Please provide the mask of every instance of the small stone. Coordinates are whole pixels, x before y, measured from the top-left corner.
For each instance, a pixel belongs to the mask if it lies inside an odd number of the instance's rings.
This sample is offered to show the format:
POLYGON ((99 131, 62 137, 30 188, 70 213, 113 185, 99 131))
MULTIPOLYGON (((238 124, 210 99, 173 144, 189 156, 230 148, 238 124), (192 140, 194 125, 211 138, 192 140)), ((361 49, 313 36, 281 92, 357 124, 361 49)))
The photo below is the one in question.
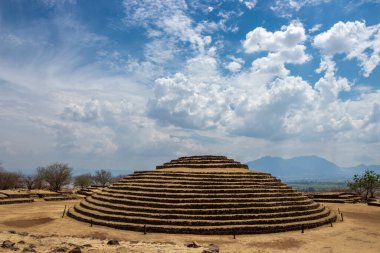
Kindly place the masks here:
POLYGON ((203 250, 203 252, 201 253, 219 253, 219 247, 217 245, 211 244, 207 249, 203 250))
POLYGON ((82 247, 92 247, 92 245, 90 244, 86 244, 82 245, 82 247))
POLYGON ((13 230, 9 230, 11 231, 7 231, 12 234, 16 234, 16 231, 13 230))
POLYGON ((24 248, 22 252, 38 252, 36 250, 30 247, 25 247, 27 248, 24 248))
POLYGON ((69 250, 67 247, 58 247, 54 249, 53 252, 65 252, 69 250))
POLYGON ((22 240, 17 243, 19 244, 25 244, 25 241, 22 240))
POLYGON ((29 244, 29 247, 32 248, 36 248, 36 245, 34 244, 29 244))
POLYGON ((115 239, 112 239, 108 241, 107 244, 108 245, 119 245, 119 241, 115 239))
POLYGON ((75 247, 75 248, 69 251, 69 253, 81 253, 82 252, 80 248, 81 247, 75 247))
POLYGON ((193 242, 186 245, 187 247, 192 248, 198 248, 201 246, 195 241, 193 241, 193 242))
POLYGON ((20 233, 19 234, 19 235, 23 236, 27 236, 30 235, 26 232, 22 232, 20 233))
POLYGON ((8 240, 7 240, 3 242, 1 247, 4 248, 10 249, 14 247, 15 243, 12 242, 8 240))

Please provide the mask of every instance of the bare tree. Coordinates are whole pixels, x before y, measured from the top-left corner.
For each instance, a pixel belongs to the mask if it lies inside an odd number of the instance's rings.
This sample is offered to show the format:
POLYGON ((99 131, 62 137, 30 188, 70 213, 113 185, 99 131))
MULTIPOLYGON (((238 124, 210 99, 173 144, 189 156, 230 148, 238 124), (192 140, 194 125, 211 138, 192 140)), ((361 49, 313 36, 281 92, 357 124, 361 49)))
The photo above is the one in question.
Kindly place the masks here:
POLYGON ((34 186, 37 180, 37 177, 34 175, 27 175, 23 176, 22 180, 25 187, 29 190, 33 189, 34 186))
POLYGON ((13 172, 9 172, 5 170, 2 168, 0 168, 0 189, 4 190, 5 189, 11 189, 19 187, 20 185, 21 174, 19 173, 13 172))
POLYGON ((102 170, 97 170, 95 173, 94 179, 95 183, 104 187, 109 184, 112 183, 112 176, 111 172, 101 169, 102 170))
POLYGON ((82 189, 87 188, 93 183, 94 179, 94 177, 90 174, 82 174, 84 175, 80 175, 74 178, 74 186, 79 187, 82 189))
POLYGON ((58 191, 64 186, 68 184, 70 184, 72 176, 72 168, 70 168, 67 164, 61 163, 55 163, 45 167, 41 167, 37 169, 37 173, 38 173, 37 177, 42 179, 48 183, 49 185, 50 190, 54 191, 58 191))

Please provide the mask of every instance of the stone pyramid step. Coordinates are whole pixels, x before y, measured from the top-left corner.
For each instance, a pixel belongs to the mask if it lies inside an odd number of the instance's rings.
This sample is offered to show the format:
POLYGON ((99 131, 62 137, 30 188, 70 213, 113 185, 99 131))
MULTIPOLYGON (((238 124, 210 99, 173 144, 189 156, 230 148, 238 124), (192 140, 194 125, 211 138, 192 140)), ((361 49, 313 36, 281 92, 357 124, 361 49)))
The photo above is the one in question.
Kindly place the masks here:
POLYGON ((147 232, 173 233, 194 234, 243 234, 250 233, 248 234, 262 233, 283 232, 293 230, 301 230, 302 227, 306 229, 308 228, 312 228, 333 222, 336 220, 336 215, 330 212, 328 216, 322 218, 304 221, 298 221, 287 223, 265 224, 257 224, 253 225, 247 224, 242 225, 216 226, 191 226, 161 225, 133 223, 110 221, 87 216, 77 212, 74 208, 70 208, 67 215, 78 220, 96 225, 100 225, 120 229, 124 229, 136 231, 147 232))
POLYGON ((152 232, 175 233, 214 234, 249 233, 260 233, 277 232, 318 226, 335 221, 336 215, 303 194, 296 191, 268 173, 249 171, 247 166, 223 156, 196 156, 192 157, 181 157, 157 167, 156 171, 137 171, 110 186, 93 193, 69 211, 69 216, 81 221, 122 229, 141 231, 145 228, 152 232))

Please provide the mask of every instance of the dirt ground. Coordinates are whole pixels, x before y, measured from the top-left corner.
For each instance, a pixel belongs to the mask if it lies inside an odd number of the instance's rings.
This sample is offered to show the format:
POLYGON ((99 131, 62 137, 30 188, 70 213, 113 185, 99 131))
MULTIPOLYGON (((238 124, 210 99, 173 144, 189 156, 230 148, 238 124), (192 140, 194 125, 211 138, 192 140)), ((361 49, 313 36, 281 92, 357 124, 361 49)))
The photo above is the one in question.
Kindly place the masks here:
MULTIPOLYGON (((370 206, 363 204, 335 204, 325 203, 324 205, 337 212, 338 208, 343 214, 344 222, 340 219, 331 227, 327 225, 314 229, 306 230, 303 234, 299 231, 272 234, 252 235, 238 235, 235 240, 232 236, 177 235, 153 233, 144 234, 137 232, 125 231, 99 226, 94 226, 74 220, 68 217, 61 218, 65 206, 71 207, 80 200, 53 202, 38 201, 33 203, 6 205, 0 206, 0 245, 5 239, 15 242, 20 252, 26 247, 33 243, 37 252, 50 252, 58 247, 65 247, 71 249, 77 245, 88 245, 82 248, 82 252, 137 252, 151 253, 156 252, 201 252, 211 244, 217 244, 220 248, 220 252, 236 253, 297 252, 335 253, 380 252, 380 207, 370 206), (120 239, 120 246, 107 246, 108 239, 120 239), (184 245, 193 241, 197 242, 204 247, 198 248, 189 248, 184 245)), ((9 252, 4 249, 0 247, 0 252, 9 252)))

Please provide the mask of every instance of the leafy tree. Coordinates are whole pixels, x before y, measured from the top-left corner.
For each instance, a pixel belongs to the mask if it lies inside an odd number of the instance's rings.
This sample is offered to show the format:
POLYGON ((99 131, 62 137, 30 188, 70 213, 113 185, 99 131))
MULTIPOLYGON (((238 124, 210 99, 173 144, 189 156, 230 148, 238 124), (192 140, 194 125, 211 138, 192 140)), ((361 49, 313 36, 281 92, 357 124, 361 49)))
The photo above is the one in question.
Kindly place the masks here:
POLYGON ((92 175, 90 174, 82 174, 84 175, 80 175, 74 178, 74 186, 79 187, 82 189, 87 188, 93 183, 94 179, 92 175))
POLYGON ((68 184, 70 184, 72 176, 72 168, 70 168, 67 164, 61 163, 55 163, 44 167, 39 167, 37 170, 37 177, 48 183, 49 185, 50 190, 54 191, 58 191, 64 186, 68 184))
POLYGON ((357 174, 355 174, 350 182, 349 180, 347 184, 347 185, 351 191, 352 191, 361 196, 364 193, 365 189, 365 185, 363 180, 361 176, 357 174))
POLYGON ((367 199, 369 195, 372 199, 373 198, 375 193, 379 188, 380 190, 380 174, 375 173, 374 171, 366 170, 363 176, 363 180, 365 183, 366 196, 365 194, 366 199, 367 199))
POLYGON ((353 176, 352 180, 347 183, 348 187, 353 191, 359 195, 364 196, 367 201, 369 195, 373 198, 375 193, 379 188, 380 190, 380 175, 374 172, 375 171, 366 170, 363 175, 357 175, 357 174, 353 176))
POLYGON ((94 179, 95 183, 104 187, 109 184, 112 183, 112 176, 111 172, 101 169, 102 170, 97 170, 95 173, 94 179))

